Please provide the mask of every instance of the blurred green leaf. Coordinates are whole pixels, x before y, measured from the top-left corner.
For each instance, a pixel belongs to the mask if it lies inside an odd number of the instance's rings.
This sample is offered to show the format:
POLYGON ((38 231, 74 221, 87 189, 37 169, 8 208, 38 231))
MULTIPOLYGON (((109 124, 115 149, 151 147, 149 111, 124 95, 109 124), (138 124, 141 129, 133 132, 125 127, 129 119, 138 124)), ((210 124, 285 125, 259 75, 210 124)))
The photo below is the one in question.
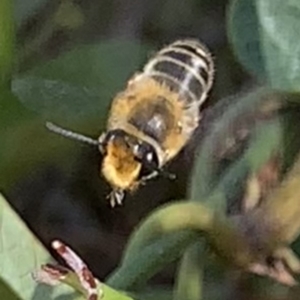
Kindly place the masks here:
MULTIPOLYGON (((69 166, 73 163, 77 156, 82 150, 82 146, 54 135, 45 128, 45 121, 39 118, 33 112, 28 110, 18 101, 17 97, 7 90, 0 90, 0 166, 1 173, 0 176, 0 188, 6 191, 15 186, 16 182, 21 179, 26 179, 34 172, 50 165, 58 165, 62 171, 69 172, 69 166), (69 155, 69 159, 65 159, 66 155, 69 155)), ((90 128, 95 128, 95 132, 97 137, 99 128, 95 126, 90 128)), ((76 125, 81 129, 82 122, 76 125)), ((95 120, 95 124, 100 123, 95 120)))
POLYGON ((134 293, 134 299, 137 300, 172 300, 173 298, 173 291, 163 287, 150 286, 145 290, 140 291, 136 293, 134 293))
POLYGON ((117 291, 104 284, 101 284, 103 289, 103 297, 98 297, 98 300, 132 300, 134 299, 129 296, 128 296, 123 293, 117 291))
MULTIPOLYGON (((13 147, 18 147, 18 142, 15 144, 11 144, 8 140, 16 139, 18 140, 19 138, 14 130, 17 127, 22 127, 24 123, 28 122, 30 119, 35 118, 33 114, 25 109, 14 95, 10 92, 6 90, 0 90, 0 145, 1 143, 0 152, 0 167, 1 171, 0 180, 0 185, 2 189, 5 185, 5 182, 9 181, 10 172, 7 170, 11 169, 13 172, 14 166, 19 166, 18 161, 13 162, 7 159, 14 152, 15 148, 13 147)), ((19 170, 15 170, 17 174, 19 170)))
POLYGON ((6 190, 13 186, 19 178, 23 178, 35 170, 39 169, 40 167, 59 163, 60 167, 66 170, 77 156, 81 149, 81 147, 71 142, 67 141, 52 134, 46 129, 42 120, 36 118, 36 119, 24 121, 18 125, 10 127, 5 132, 1 134, 0 161, 0 167, 1 171, 0 180, 0 187, 6 190), (70 153, 72 148, 71 156, 67 161, 65 158, 66 153, 70 153))
POLYGON ((73 161, 71 160, 61 160, 67 150, 68 152, 73 145, 73 157, 80 151, 80 147, 76 147, 73 143, 67 143, 61 139, 58 139, 45 128, 44 121, 40 119, 33 113, 25 108, 10 91, 0 90, 0 153, 0 188, 4 189, 8 188, 15 183, 17 179, 21 177, 31 169, 42 164, 55 162, 59 160, 61 166, 73 161), (60 151, 57 150, 61 146, 60 151))
POLYGON ((199 240, 200 232, 208 230, 212 224, 214 215, 211 210, 200 204, 183 202, 176 202, 173 204, 167 204, 157 209, 148 216, 135 230, 131 236, 123 255, 122 261, 118 269, 111 274, 107 280, 107 283, 115 288, 127 290, 133 290, 145 284, 146 281, 168 264, 179 258, 187 247, 194 241, 199 240), (196 226, 199 229, 198 234, 195 230, 196 226))
POLYGON ((206 244, 203 239, 199 242, 195 243, 188 248, 185 252, 181 261, 179 265, 177 277, 177 286, 174 294, 174 299, 177 300, 185 299, 186 300, 202 300, 203 288, 204 266, 206 262, 207 258, 207 248, 206 244))
POLYGON ((300 27, 300 2, 297 0, 282 1, 278 0, 233 0, 229 11, 228 28, 228 33, 235 52, 242 64, 251 72, 256 76, 268 82, 271 87, 288 91, 299 92, 300 70, 300 44, 298 40, 298 30, 300 27))
POLYGON ((19 99, 8 90, 6 89, 0 89, 0 133, 5 133, 9 128, 13 126, 18 125, 27 120, 34 118, 35 114, 28 110, 20 103, 19 99))
POLYGON ((165 235, 146 246, 138 249, 138 251, 133 251, 133 252, 126 250, 122 261, 119 267, 107 278, 106 283, 115 288, 123 290, 132 290, 143 285, 153 276, 167 265, 173 262, 181 256, 187 247, 196 239, 198 239, 198 234, 194 232, 185 230, 165 235))
MULTIPOLYGON (((86 298, 78 294, 72 289, 65 284, 61 284, 54 287, 36 283, 32 276, 32 272, 39 270, 42 265, 51 261, 50 256, 41 244, 33 235, 24 223, 5 200, 0 194, 0 212, 1 228, 0 251, 0 297, 4 300, 15 300, 19 299, 26 300, 51 300, 49 299, 82 300, 86 298), (13 296, 12 289, 19 297, 13 296)), ((104 293, 103 300, 129 300, 132 299, 116 291, 105 285, 101 284, 104 293)), ((82 289, 78 284, 77 278, 73 277, 74 281, 72 285, 81 293, 82 289)))
POLYGON ((1 279, 0 280, 0 299, 11 300, 20 300, 20 298, 16 296, 16 295, 11 288, 9 288, 7 284, 1 279))
POLYGON ((39 268, 43 264, 49 262, 50 256, 41 244, 32 234, 24 223, 12 209, 2 196, 0 196, 0 217, 1 223, 0 256, 0 277, 20 298, 26 300, 55 299, 55 297, 68 294, 68 299, 82 299, 81 297, 73 295, 72 289, 62 285, 54 288, 40 285, 38 286, 32 277, 32 272, 39 268))
POLYGON ((262 79, 266 79, 268 75, 265 70, 264 58, 260 43, 259 22, 257 12, 256 1, 240 0, 232 0, 229 7, 228 22, 228 27, 227 32, 235 53, 242 64, 252 73, 262 79))
POLYGON ((65 120, 83 117, 87 118, 98 115, 99 122, 104 121, 108 106, 116 93, 126 86, 126 82, 129 78, 138 68, 145 57, 148 48, 143 45, 134 42, 118 40, 112 40, 96 45, 83 46, 71 51, 28 72, 26 77, 15 79, 13 83, 13 90, 18 96, 23 104, 44 116, 53 120, 58 120, 61 116, 65 120))
POLYGON ((140 67, 148 52, 149 48, 144 45, 137 42, 124 40, 106 40, 98 44, 90 45, 84 45, 77 48, 64 54, 59 57, 31 70, 28 73, 35 76, 39 76, 47 79, 60 80, 80 86, 98 88, 100 92, 99 96, 111 96, 117 91, 126 85, 126 82, 133 73, 140 67))
POLYGON ((104 101, 103 106, 99 105, 101 103, 97 91, 92 89, 74 85, 59 81, 45 79, 34 77, 27 77, 20 79, 15 79, 12 84, 12 90, 18 97, 20 101, 25 107, 29 108, 39 114, 42 118, 52 120, 65 120, 67 119, 80 121, 88 117, 98 116, 100 121, 105 119, 108 103, 104 101))
POLYGON ((19 26, 29 18, 35 14, 40 8, 48 2, 48 0, 16 0, 14 1, 15 13, 15 19, 17 26, 19 26))

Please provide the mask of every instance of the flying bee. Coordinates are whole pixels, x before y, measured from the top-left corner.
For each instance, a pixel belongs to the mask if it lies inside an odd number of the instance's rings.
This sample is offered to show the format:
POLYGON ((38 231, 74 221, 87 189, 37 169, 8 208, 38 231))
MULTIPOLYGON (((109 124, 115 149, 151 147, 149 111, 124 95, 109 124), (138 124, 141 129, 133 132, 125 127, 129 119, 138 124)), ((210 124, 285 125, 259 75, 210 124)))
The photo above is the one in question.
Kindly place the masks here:
POLYGON ((165 47, 154 55, 145 66, 142 72, 134 75, 129 81, 125 90, 121 92, 113 99, 107 124, 107 130, 96 140, 61 128, 51 123, 46 123, 49 129, 64 136, 98 146, 103 156, 101 171, 103 175, 112 188, 110 199, 111 205, 121 204, 126 191, 134 191, 142 184, 148 180, 164 173, 163 169, 182 149, 187 143, 198 125, 200 118, 200 107, 207 97, 213 83, 214 67, 212 58, 206 47, 198 41, 193 39, 186 39, 177 41, 165 47))

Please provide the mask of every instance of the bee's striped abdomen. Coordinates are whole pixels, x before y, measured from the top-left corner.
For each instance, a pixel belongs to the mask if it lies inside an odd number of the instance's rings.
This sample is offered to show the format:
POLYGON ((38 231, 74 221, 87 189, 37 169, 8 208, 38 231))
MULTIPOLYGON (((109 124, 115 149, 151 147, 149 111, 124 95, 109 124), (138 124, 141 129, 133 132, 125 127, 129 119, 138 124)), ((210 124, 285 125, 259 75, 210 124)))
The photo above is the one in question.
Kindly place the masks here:
POLYGON ((214 69, 211 56, 208 50, 196 40, 181 40, 183 41, 178 41, 164 48, 155 55, 147 64, 144 69, 144 75, 149 76, 159 82, 165 84, 173 90, 179 93, 186 102, 187 100, 187 105, 197 102, 199 106, 205 99, 206 96, 212 85, 214 69))

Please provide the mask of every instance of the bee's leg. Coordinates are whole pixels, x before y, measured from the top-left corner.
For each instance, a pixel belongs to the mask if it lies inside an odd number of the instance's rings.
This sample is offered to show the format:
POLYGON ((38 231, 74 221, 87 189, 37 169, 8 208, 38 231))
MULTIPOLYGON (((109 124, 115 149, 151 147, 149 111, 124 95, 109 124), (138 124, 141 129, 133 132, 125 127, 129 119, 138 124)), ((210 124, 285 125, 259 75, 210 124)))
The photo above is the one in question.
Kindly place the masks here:
POLYGON ((115 196, 116 202, 118 205, 122 205, 122 202, 125 196, 125 192, 123 190, 119 190, 119 189, 115 191, 115 196))
POLYGON ((162 176, 172 180, 176 179, 176 174, 172 173, 170 173, 164 170, 160 170, 160 173, 162 176))
POLYGON ((141 184, 143 184, 147 181, 156 177, 160 174, 160 171, 156 170, 154 171, 148 175, 145 176, 141 178, 141 184))
POLYGON ((167 172, 162 169, 159 169, 155 170, 151 173, 150 174, 145 176, 141 178, 141 184, 144 184, 145 182, 158 176, 161 175, 166 178, 173 180, 176 179, 176 175, 172 173, 167 172))
POLYGON ((109 201, 110 199, 110 204, 112 208, 116 206, 117 205, 122 205, 122 202, 124 198, 125 194, 125 192, 123 190, 119 189, 115 189, 108 195, 109 201))

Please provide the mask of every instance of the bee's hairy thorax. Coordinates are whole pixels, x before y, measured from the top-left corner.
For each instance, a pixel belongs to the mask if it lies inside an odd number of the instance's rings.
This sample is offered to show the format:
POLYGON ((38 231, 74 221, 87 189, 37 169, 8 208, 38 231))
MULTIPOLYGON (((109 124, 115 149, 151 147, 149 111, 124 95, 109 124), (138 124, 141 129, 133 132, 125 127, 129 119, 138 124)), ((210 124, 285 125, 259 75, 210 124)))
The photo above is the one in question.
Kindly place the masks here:
POLYGON ((162 84, 150 77, 143 76, 143 74, 138 74, 135 79, 131 81, 127 89, 123 92, 119 94, 113 102, 108 126, 109 130, 119 128, 121 128, 130 134, 134 135, 154 146, 158 153, 160 164, 161 165, 176 155, 184 145, 190 137, 192 133, 198 125, 198 120, 199 114, 197 108, 192 107, 186 108, 184 101, 180 101, 180 96, 169 88, 166 84, 162 84))

